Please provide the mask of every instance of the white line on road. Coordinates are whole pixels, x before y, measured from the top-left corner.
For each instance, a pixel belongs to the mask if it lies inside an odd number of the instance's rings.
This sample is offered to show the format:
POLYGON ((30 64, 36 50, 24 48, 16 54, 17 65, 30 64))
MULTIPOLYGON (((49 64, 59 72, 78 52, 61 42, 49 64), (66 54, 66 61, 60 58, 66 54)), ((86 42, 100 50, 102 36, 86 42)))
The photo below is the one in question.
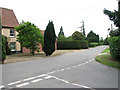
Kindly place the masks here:
POLYGON ((22 82, 20 81, 22 80, 14 82, 8 84, 9 86, 12 85, 22 82))
POLYGON ((5 87, 3 86, 3 84, 1 87, 0 85, 0 89, 5 87))
POLYGON ((22 80, 24 81, 28 81, 29 80, 35 79, 35 77, 31 77, 26 79, 22 80))
POLYGON ((42 79, 38 79, 31 81, 32 82, 38 82, 44 80, 42 79))
POLYGON ((57 77, 54 76, 52 77, 58 80, 66 83, 69 84, 80 87, 85 88, 89 88, 87 89, 95 90, 93 89, 92 88, 87 86, 74 83, 71 83, 67 81, 57 77))
POLYGON ((54 76, 46 76, 48 77, 44 77, 44 79, 49 79, 53 77, 54 76))
POLYGON ((20 87, 25 86, 29 84, 28 82, 24 83, 21 84, 15 86, 17 87, 20 87))
MULTIPOLYGON (((95 59, 92 59, 88 61, 81 64, 80 64, 70 67, 58 70, 56 70, 51 72, 45 73, 47 74, 42 74, 38 76, 28 78, 14 82, 8 84, 9 86, 12 85, 20 83, 26 81, 34 79, 41 77, 43 77, 46 79, 53 78, 49 76, 49 77, 46 75, 52 74, 63 71, 73 69, 71 68, 76 68, 80 66, 82 66, 94 60, 95 59), (44 77, 45 75, 47 77, 44 77)), ((25 82, 25 84, 26 84, 26 83, 25 82)))

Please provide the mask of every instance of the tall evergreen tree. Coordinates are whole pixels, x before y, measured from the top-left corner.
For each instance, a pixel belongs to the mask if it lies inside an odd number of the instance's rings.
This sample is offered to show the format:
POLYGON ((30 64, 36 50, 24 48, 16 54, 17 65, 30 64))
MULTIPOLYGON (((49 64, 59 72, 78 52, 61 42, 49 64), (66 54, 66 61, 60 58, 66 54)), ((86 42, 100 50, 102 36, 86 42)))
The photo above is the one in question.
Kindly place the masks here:
POLYGON ((51 21, 50 20, 46 28, 44 35, 44 51, 46 55, 47 56, 51 55, 55 50, 55 46, 56 36, 53 22, 51 21))
POLYGON ((60 31, 58 35, 58 38, 61 34, 62 35, 64 36, 64 34, 62 26, 61 25, 60 31))
POLYGON ((116 26, 117 28, 118 26, 118 32, 119 30, 118 34, 120 31, 120 1, 118 1, 118 11, 114 10, 115 11, 111 11, 104 9, 104 14, 108 15, 110 20, 113 21, 116 26))

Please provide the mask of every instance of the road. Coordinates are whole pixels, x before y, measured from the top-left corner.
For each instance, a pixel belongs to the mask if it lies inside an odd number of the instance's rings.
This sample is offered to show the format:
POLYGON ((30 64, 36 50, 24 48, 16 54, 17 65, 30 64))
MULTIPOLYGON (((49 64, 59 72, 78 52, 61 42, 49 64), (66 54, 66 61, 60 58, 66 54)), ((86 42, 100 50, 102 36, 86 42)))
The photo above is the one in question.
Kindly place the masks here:
POLYGON ((98 47, 92 48, 76 52, 69 53, 57 56, 51 57, 52 56, 47 57, 37 60, 20 62, 7 64, 2 65, 2 84, 0 87, 1 88, 86 88, 90 89, 97 88, 118 88, 118 69, 112 68, 95 61, 95 57, 102 51, 109 46, 100 46, 98 47))

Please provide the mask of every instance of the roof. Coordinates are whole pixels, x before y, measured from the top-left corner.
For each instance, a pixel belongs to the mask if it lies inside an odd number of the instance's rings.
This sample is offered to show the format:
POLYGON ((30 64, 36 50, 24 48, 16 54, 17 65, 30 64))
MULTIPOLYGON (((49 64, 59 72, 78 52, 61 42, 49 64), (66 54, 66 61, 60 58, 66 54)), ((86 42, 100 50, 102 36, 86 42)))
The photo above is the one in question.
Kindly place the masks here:
POLYGON ((1 21, 2 27, 12 27, 19 26, 18 20, 17 19, 13 11, 13 10, 5 8, 1 8, 0 6, 0 11, 1 21))

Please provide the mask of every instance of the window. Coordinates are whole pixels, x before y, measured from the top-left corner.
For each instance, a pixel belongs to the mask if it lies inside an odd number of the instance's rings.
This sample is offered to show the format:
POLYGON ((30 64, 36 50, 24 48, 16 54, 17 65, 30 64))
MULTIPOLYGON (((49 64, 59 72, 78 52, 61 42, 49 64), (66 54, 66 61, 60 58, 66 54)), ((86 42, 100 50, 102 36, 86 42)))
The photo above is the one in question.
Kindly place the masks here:
POLYGON ((10 37, 15 37, 15 30, 10 30, 10 37))
POLYGON ((10 42, 10 45, 11 51, 15 51, 15 47, 16 45, 15 44, 17 43, 13 42, 10 42))

